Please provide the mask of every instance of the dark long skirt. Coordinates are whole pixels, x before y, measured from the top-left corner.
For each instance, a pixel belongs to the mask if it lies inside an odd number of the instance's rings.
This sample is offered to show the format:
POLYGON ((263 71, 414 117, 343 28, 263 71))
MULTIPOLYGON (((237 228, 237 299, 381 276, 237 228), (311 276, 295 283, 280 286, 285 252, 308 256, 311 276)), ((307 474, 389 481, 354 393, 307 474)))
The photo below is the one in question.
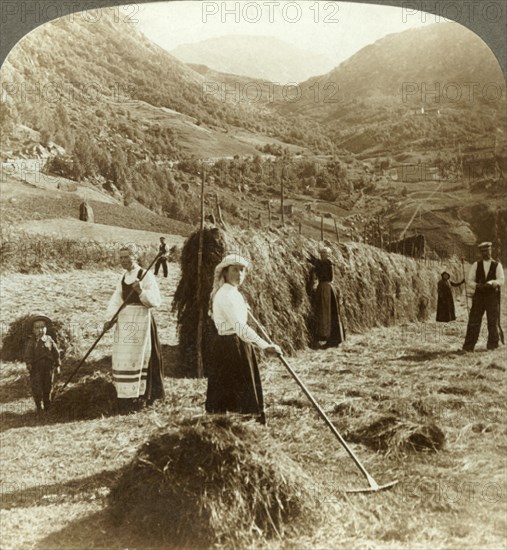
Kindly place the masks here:
POLYGON ((163 399, 165 396, 165 392, 163 378, 163 361, 161 349, 161 345, 159 340, 157 326, 153 315, 151 315, 150 338, 151 336, 151 354, 148 369, 146 391, 144 396, 148 403, 152 403, 155 399, 163 399))
POLYGON ((313 333, 314 343, 316 343, 320 340, 325 340, 327 346, 337 346, 344 341, 345 337, 343 326, 339 317, 337 297, 334 289, 331 283, 327 282, 319 282, 313 301, 314 321, 313 333))
POLYGON ((205 407, 207 412, 216 413, 235 412, 245 414, 260 415, 260 421, 264 421, 264 408, 262 387, 257 360, 253 346, 242 340, 235 334, 224 336, 216 336, 208 365, 208 382, 207 395, 205 407))
POLYGON ((446 285, 439 285, 437 306, 436 321, 439 322, 448 322, 456 320, 455 309, 453 297, 451 288, 446 285))
POLYGON ((118 407, 120 413, 126 413, 140 409, 147 404, 150 405, 157 399, 163 399, 165 396, 165 392, 163 380, 163 361, 160 342, 158 336, 157 326, 153 315, 151 315, 150 329, 151 347, 151 353, 147 371, 146 378, 146 390, 144 394, 138 398, 118 398, 118 407))

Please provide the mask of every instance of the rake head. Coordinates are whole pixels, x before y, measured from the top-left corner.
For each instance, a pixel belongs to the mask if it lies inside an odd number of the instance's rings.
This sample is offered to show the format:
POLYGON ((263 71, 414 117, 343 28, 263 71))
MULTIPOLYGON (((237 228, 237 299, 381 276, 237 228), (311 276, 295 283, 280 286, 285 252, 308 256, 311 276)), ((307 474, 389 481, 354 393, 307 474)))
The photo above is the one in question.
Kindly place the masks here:
POLYGON ((351 489, 344 491, 347 493, 361 493, 376 492, 389 489, 397 484, 399 480, 395 480, 395 481, 381 485, 379 485, 376 483, 370 484, 370 487, 357 489, 351 489))

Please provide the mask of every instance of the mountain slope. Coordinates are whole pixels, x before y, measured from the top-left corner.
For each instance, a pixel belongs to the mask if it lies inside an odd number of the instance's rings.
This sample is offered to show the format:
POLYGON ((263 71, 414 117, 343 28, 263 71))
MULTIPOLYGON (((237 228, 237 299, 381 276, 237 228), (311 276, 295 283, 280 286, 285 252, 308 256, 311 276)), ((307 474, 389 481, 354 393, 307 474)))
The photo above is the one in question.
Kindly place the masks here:
POLYGON ((292 103, 278 101, 276 111, 283 114, 297 113, 312 117, 326 126, 335 142, 354 152, 360 152, 380 144, 389 147, 406 145, 407 141, 427 140, 420 146, 439 146, 446 140, 465 140, 485 138, 505 123, 505 81, 499 65, 489 48, 472 32, 458 24, 445 23, 390 35, 366 47, 325 75, 313 78, 301 84, 301 98, 292 103), (414 108, 441 108, 442 118, 421 117, 413 119, 414 108))

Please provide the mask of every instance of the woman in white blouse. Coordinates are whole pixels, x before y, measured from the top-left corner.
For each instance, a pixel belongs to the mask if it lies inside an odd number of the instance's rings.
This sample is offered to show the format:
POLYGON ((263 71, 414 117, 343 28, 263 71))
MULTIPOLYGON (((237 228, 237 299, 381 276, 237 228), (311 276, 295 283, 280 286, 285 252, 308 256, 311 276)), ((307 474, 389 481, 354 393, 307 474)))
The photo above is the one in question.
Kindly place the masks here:
POLYGON ((254 345, 271 355, 281 354, 280 348, 265 341, 248 324, 248 307, 238 288, 244 281, 249 262, 238 254, 229 254, 216 266, 212 294, 212 316, 218 335, 214 344, 208 364, 208 383, 206 409, 208 413, 224 413, 228 411, 255 415, 261 423, 265 423, 262 387, 254 345))
MULTIPOLYGON (((138 265, 135 245, 126 245, 120 251, 120 263, 126 271, 118 283, 109 303, 106 314, 110 320, 125 300, 128 304, 122 309, 115 324, 112 359, 113 381, 117 394, 120 413, 125 413, 145 404, 151 404, 154 400, 165 397, 163 382, 163 368, 161 350, 155 321, 151 310, 160 306, 161 300, 159 289, 155 278, 151 272, 146 273, 142 281, 139 281, 145 271, 138 265)), ((112 325, 110 321, 104 324, 104 329, 108 330, 112 325)))

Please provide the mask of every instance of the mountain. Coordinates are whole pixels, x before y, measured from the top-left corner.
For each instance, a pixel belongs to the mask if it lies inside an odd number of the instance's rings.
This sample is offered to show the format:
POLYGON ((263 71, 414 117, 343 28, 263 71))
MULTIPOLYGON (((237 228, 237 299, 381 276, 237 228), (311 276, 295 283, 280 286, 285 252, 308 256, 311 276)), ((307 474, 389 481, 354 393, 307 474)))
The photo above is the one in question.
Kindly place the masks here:
MULTIPOLYGON (((115 20, 115 11, 102 10, 100 21, 65 17, 40 27, 22 39, 1 67, 0 130, 2 134, 2 161, 48 158, 44 168, 49 174, 95 186, 128 206, 137 202, 157 213, 194 225, 200 214, 200 185, 204 173, 206 212, 215 210, 217 196, 226 222, 265 227, 268 200, 278 200, 282 184, 287 202, 294 215, 291 222, 320 237, 320 214, 338 217, 324 222, 326 231, 335 234, 334 220, 343 218, 339 234, 368 237, 368 223, 372 231, 390 224, 396 233, 412 222, 423 198, 428 226, 436 227, 435 244, 449 227, 455 229, 457 247, 469 234, 461 229, 466 221, 484 241, 494 237, 479 232, 474 214, 479 203, 487 201, 501 212, 506 179, 505 130, 505 93, 496 101, 484 94, 486 84, 490 94, 504 85, 503 76, 490 50, 471 32, 455 24, 441 24, 388 36, 365 48, 329 72, 299 84, 296 99, 284 95, 282 86, 264 86, 265 80, 220 72, 203 65, 187 65, 151 42, 128 23, 115 20), (426 165, 445 179, 445 189, 432 196, 440 182, 415 181, 409 184, 392 176, 400 164, 426 165), (442 96, 435 110, 434 95, 419 96, 424 83, 433 92, 436 84, 463 92, 459 100, 442 96), (468 101, 464 94, 468 84, 477 82, 479 95, 468 101), (429 213, 441 209, 438 225, 429 213), (403 97, 403 85, 413 92, 403 97)), ((491 219, 501 219, 492 210, 491 219)))
POLYGON ((321 74, 329 70, 333 65, 332 60, 321 55, 302 50, 273 37, 268 36, 228 35, 190 44, 183 44, 174 49, 170 53, 177 58, 187 63, 206 65, 210 68, 219 72, 228 73, 260 79, 280 84, 295 83, 305 80, 312 76, 321 74))
POLYGON ((461 25, 453 23, 439 23, 430 26, 389 35, 362 49, 330 72, 310 79, 300 85, 301 97, 295 102, 280 101, 276 102, 276 112, 286 115, 297 113, 312 118, 324 125, 335 143, 357 153, 379 146, 385 149, 404 149, 406 145, 437 148, 451 141, 470 141, 487 138, 505 125, 505 79, 493 53, 479 37, 461 25), (412 116, 419 114, 422 106, 426 110, 433 109, 432 116, 412 116))
POLYGON ((229 94, 222 94, 219 88, 207 90, 207 78, 150 41, 127 22, 119 20, 112 9, 103 9, 99 20, 64 17, 37 28, 18 43, 1 67, 2 95, 0 99, 0 129, 2 133, 2 159, 33 158, 51 151, 65 151, 47 168, 64 177, 89 181, 129 200, 133 197, 159 213, 166 211, 189 222, 198 210, 184 204, 189 198, 179 190, 188 187, 198 174, 193 158, 253 156, 259 153, 258 148, 272 144, 281 149, 301 151, 308 145, 330 151, 333 147, 315 123, 300 121, 306 129, 304 139, 291 140, 290 135, 295 122, 289 117, 276 114, 262 101, 255 104, 241 102, 229 94), (191 174, 173 167, 191 160, 191 174))

